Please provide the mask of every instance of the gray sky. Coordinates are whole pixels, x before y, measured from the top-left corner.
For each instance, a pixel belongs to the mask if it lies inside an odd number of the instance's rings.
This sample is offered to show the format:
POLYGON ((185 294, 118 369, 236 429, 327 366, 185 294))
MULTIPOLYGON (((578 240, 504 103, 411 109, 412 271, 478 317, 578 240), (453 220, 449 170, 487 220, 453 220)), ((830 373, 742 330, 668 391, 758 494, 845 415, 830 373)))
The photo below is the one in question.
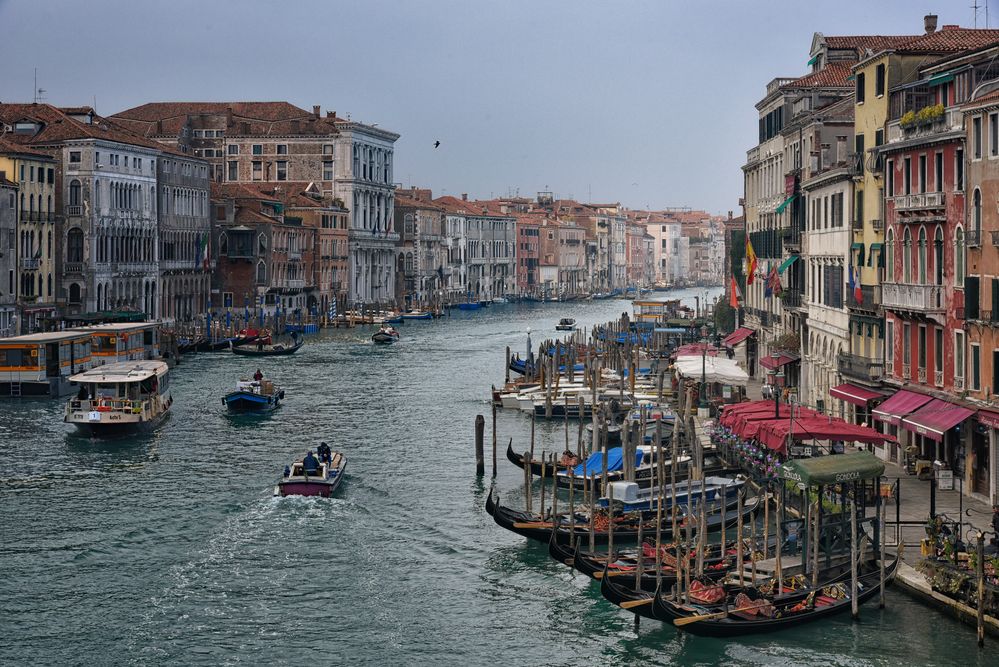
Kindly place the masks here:
MULTIPOLYGON (((34 67, 47 102, 59 105, 93 104, 105 116, 148 101, 287 100, 309 110, 313 104, 397 131, 395 180, 433 188, 436 194, 503 195, 517 191, 529 197, 542 188, 585 201, 619 201, 631 208, 689 206, 720 213, 735 209, 742 189, 741 166, 756 137, 755 105, 772 77, 804 75, 812 34, 921 34, 923 13, 936 12, 941 23, 973 26, 972 0, 933 0, 924 6, 897 0, 839 0, 833 5, 806 0, 743 2, 731 0, 653 1, 439 0, 149 1, 0 0, 0 101, 32 101, 34 67)), ((990 26, 999 26, 999 3, 992 1, 990 26)), ((979 0, 979 27, 985 27, 985 0, 979 0)))

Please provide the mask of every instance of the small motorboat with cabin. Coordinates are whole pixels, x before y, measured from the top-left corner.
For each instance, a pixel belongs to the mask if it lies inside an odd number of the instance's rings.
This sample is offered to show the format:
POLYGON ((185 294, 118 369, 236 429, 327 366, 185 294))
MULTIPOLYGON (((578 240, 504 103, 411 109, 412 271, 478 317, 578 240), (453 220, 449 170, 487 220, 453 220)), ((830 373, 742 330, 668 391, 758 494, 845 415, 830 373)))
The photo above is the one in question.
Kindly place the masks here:
POLYGON ((575 327, 576 321, 572 318, 562 318, 555 327, 556 330, 561 331, 575 331, 575 327))
POLYGON ((283 496, 313 496, 330 497, 342 482, 346 465, 346 458, 342 453, 329 450, 329 459, 317 457, 310 452, 301 460, 295 462, 286 468, 283 478, 278 482, 276 495, 283 496))
POLYGON ((377 344, 390 344, 400 340, 400 334, 391 325, 383 324, 378 331, 371 336, 372 341, 377 344))
POLYGON ((402 313, 403 320, 429 320, 433 319, 433 313, 424 311, 410 311, 402 313))
POLYGON ((151 429, 166 417, 172 403, 172 398, 168 389, 168 365, 161 361, 133 361, 103 365, 72 376, 68 379, 81 387, 79 393, 66 404, 64 422, 75 425, 80 431, 89 435, 100 436, 124 435, 151 429))
POLYGON ((277 408, 285 395, 284 390, 277 388, 270 380, 241 380, 237 382, 235 390, 226 394, 221 401, 232 413, 253 413, 268 412, 277 408))

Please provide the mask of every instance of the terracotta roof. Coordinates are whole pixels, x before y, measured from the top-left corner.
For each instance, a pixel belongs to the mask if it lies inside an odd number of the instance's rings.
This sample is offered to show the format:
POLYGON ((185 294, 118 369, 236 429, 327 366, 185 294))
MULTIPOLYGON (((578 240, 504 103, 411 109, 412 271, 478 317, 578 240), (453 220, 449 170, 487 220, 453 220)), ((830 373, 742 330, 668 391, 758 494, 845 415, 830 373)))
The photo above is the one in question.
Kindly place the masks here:
POLYGON ((19 188, 19 184, 15 182, 9 180, 4 176, 0 176, 0 187, 6 187, 19 188))
POLYGON ((869 50, 874 52, 894 48, 908 40, 914 39, 912 35, 861 35, 857 36, 825 36, 825 43, 829 49, 857 49, 861 51, 869 50))
POLYGON ((427 210, 443 211, 444 207, 436 203, 423 200, 414 199, 410 197, 400 194, 401 191, 397 190, 394 204, 396 208, 403 207, 427 210))
POLYGON ((287 136, 291 135, 330 136, 338 134, 336 123, 340 120, 332 113, 317 118, 315 114, 285 102, 155 102, 116 113, 113 117, 133 130, 147 136, 178 136, 191 115, 217 115, 225 117, 224 122, 228 136, 287 136))
POLYGON ((999 89, 996 89, 963 104, 962 107, 966 109, 991 104, 995 104, 999 99, 999 89))
POLYGON ((999 42, 999 29, 972 29, 955 26, 944 26, 941 30, 928 34, 917 36, 895 47, 896 51, 911 52, 925 52, 936 53, 955 52, 979 48, 999 42))
POLYGON ((782 89, 825 87, 851 87, 847 80, 851 73, 851 69, 855 62, 851 61, 831 63, 822 69, 799 78, 782 86, 782 89))
POLYGON ((8 140, 8 137, 17 136, 8 134, 4 136, 0 136, 0 153, 15 153, 41 159, 53 159, 52 154, 31 148, 28 144, 15 143, 8 140))

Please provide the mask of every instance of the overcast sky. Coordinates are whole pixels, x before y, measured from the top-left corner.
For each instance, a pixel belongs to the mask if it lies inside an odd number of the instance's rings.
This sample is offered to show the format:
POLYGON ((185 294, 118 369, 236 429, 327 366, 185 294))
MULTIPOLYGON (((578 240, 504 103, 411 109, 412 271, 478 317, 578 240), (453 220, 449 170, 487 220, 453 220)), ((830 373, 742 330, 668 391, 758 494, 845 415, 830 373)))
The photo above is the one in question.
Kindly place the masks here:
MULTIPOLYGON (((718 213, 737 209, 745 151, 755 144, 757 121, 754 108, 770 78, 805 74, 812 34, 921 34, 924 13, 936 12, 942 24, 974 25, 973 0, 935 0, 922 4, 893 0, 838 0, 833 4, 794 0, 663 0, 610 2, 525 0, 353 0, 222 1, 202 0, 127 1, 0 0, 0 101, 32 101, 34 68, 46 101, 58 105, 94 104, 104 116, 148 101, 287 100, 309 110, 314 105, 397 131, 395 180, 434 189, 435 195, 468 193, 475 198, 545 190, 587 201, 619 201, 630 208, 688 206, 718 213)), ((999 2, 992 1, 990 25, 999 25, 999 2)), ((985 0, 980 0, 978 27, 985 27, 985 0)))

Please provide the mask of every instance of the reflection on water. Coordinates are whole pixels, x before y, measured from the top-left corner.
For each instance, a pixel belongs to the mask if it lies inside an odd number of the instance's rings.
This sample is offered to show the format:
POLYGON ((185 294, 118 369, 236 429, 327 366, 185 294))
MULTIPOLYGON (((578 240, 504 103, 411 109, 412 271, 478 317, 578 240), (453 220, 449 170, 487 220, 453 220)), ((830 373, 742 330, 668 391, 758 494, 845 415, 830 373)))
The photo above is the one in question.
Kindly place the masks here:
MULTIPOLYGON (((247 360, 225 353, 189 356, 172 372, 173 417, 148 436, 105 441, 77 437, 61 423, 62 401, 0 402, 0 628, 0 662, 105 663, 109 657, 136 664, 329 663, 354 664, 679 664, 898 664, 897 637, 904 636, 909 663, 986 665, 990 661, 974 647, 973 632, 892 591, 886 611, 865 605, 859 625, 844 618, 775 635, 720 642, 692 637, 647 620, 635 631, 633 616, 604 602, 595 582, 548 558, 546 546, 526 541, 497 527, 483 509, 489 481, 474 476, 473 421, 476 414, 489 415, 488 388, 502 380, 505 346, 522 351, 528 327, 536 343, 551 335, 560 317, 572 316, 589 329, 630 309, 625 300, 565 304, 505 305, 430 322, 408 321, 398 326, 404 339, 391 347, 370 344, 371 328, 324 332, 291 358, 247 360), (347 478, 332 500, 274 497, 274 487, 286 465, 323 440, 348 454, 347 478), (266 416, 231 417, 220 405, 220 397, 257 367, 289 393, 280 409, 266 416)), ((522 473, 502 456, 509 437, 519 451, 527 448, 531 421, 521 414, 500 411, 497 485, 508 503, 523 502, 522 473)), ((564 446, 562 425, 538 424, 536 449, 557 452, 564 446)), ((487 419, 487 471, 491 469, 491 436, 487 419)))

